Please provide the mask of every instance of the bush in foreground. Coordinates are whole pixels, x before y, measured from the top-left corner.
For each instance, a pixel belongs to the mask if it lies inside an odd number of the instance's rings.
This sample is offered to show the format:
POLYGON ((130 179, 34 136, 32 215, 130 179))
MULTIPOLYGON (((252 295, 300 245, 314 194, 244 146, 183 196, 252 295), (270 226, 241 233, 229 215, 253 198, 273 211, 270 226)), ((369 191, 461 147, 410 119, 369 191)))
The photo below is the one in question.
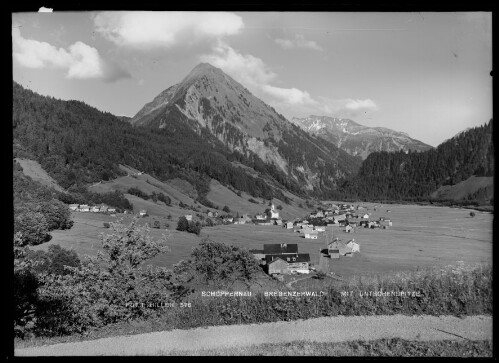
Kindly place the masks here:
MULTIPOLYGON (((329 285, 325 281, 323 289, 325 296, 280 297, 276 296, 265 297, 262 293, 257 293, 250 297, 217 297, 203 298, 198 296, 190 298, 192 309, 168 309, 154 322, 164 329, 185 329, 203 326, 261 323, 265 322, 288 321, 327 316, 392 315, 396 314, 413 315, 452 315, 456 316, 475 315, 492 315, 492 269, 490 265, 463 266, 459 265, 405 273, 399 273, 380 278, 376 277, 360 278, 352 282, 338 285, 329 285), (379 291, 413 291, 419 293, 419 297, 405 296, 389 296, 385 297, 367 296, 360 296, 360 292, 379 291)), ((205 268, 207 276, 213 276, 212 268, 208 264, 205 268)), ((178 272, 181 268, 173 269, 178 272)))
POLYGON ((118 222, 111 224, 112 233, 100 235, 104 253, 100 252, 96 257, 88 257, 79 267, 67 268, 71 273, 65 275, 43 274, 39 277, 42 285, 38 290, 37 319, 34 329, 37 335, 55 336, 85 331, 90 328, 151 315, 156 311, 154 307, 140 306, 141 303, 159 304, 170 300, 175 287, 170 280, 171 274, 168 270, 161 268, 154 268, 145 269, 141 267, 144 262, 168 250, 165 235, 160 241, 154 241, 149 235, 148 226, 139 227, 134 219, 128 226, 118 222))

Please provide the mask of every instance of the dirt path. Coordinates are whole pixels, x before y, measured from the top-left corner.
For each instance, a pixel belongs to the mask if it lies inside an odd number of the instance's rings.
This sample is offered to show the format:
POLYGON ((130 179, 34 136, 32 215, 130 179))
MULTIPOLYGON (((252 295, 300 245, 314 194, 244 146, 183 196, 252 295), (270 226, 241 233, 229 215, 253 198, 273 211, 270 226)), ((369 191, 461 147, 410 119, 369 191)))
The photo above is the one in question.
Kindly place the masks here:
POLYGON ((434 340, 492 340, 492 316, 473 316, 462 319, 451 316, 411 316, 395 315, 391 316, 325 317, 299 321, 244 325, 238 325, 180 330, 116 337, 73 343, 67 343, 14 350, 16 356, 56 356, 73 355, 80 356, 103 355, 160 355, 173 349, 187 351, 233 347, 241 347, 255 344, 288 342, 299 340, 306 340, 320 342, 338 342, 354 340, 369 340, 398 337, 403 339, 427 341, 434 340))

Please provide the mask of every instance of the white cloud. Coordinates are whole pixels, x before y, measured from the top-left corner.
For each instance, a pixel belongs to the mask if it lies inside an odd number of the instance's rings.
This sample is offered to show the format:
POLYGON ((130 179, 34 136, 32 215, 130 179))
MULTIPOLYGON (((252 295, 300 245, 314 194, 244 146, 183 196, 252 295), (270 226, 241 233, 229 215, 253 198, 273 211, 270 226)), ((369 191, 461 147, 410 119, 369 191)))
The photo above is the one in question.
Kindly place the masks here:
POLYGON ((128 73, 120 69, 115 65, 104 61, 100 56, 96 49, 84 43, 79 41, 69 46, 67 50, 63 48, 58 48, 48 43, 24 38, 17 27, 12 29, 13 51, 13 58, 21 65, 28 68, 42 69, 43 68, 59 68, 67 71, 66 76, 71 79, 80 79, 99 78, 111 81, 131 76, 128 73))
POLYGON ((248 87, 256 87, 260 85, 265 84, 273 80, 277 77, 261 59, 248 54, 246 55, 239 53, 228 45, 220 41, 217 46, 213 48, 213 53, 208 55, 201 55, 201 61, 209 63, 216 67, 220 68, 244 85, 248 87))
POLYGON ((262 90, 269 95, 275 98, 277 101, 297 105, 314 105, 318 104, 310 95, 308 92, 304 91, 294 88, 284 88, 276 87, 269 85, 263 85, 262 90))
POLYGON ((300 34, 296 34, 294 39, 282 39, 278 38, 274 40, 278 45, 285 49, 300 48, 306 48, 318 51, 323 51, 323 48, 317 44, 317 42, 305 39, 304 35, 300 34))
POLYGON ((336 99, 320 97, 316 100, 309 92, 295 88, 283 88, 272 85, 279 77, 259 58, 249 54, 242 54, 225 43, 219 42, 211 54, 203 55, 199 58, 203 62, 207 62, 219 68, 246 87, 253 93, 288 117, 296 116, 303 117, 311 114, 326 115, 337 115, 343 117, 354 117, 365 111, 375 111, 378 107, 372 99, 354 99, 350 98, 336 99))
POLYGON ((232 13, 220 12, 167 12, 135 11, 133 12, 100 12, 94 18, 94 24, 96 29, 102 36, 120 46, 145 50, 156 48, 167 48, 182 43, 190 43, 205 39, 219 39, 225 36, 236 34, 245 26, 241 17, 232 13))
POLYGON ((52 8, 40 7, 38 12, 43 12, 52 13, 53 11, 53 9, 52 8))
POLYGON ((243 54, 239 52, 223 42, 220 42, 213 50, 212 54, 201 56, 201 61, 209 63, 221 69, 233 78, 251 90, 256 95, 263 98, 268 102, 274 105, 291 106, 313 106, 319 103, 313 99, 308 92, 300 90, 296 88, 280 88, 270 84, 277 79, 277 75, 260 58, 247 54, 243 54))
POLYGON ((356 111, 363 109, 371 110, 375 110, 377 109, 377 105, 370 99, 361 100, 359 99, 348 99, 344 101, 346 101, 345 108, 349 110, 356 111))

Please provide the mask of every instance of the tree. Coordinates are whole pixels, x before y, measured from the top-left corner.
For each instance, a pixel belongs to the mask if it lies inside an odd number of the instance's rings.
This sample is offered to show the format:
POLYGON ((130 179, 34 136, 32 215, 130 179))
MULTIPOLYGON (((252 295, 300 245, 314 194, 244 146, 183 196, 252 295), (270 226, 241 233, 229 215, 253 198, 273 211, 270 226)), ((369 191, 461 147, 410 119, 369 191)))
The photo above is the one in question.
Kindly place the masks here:
POLYGON ((187 230, 189 227, 189 223, 185 216, 181 216, 178 221, 177 224, 177 228, 175 228, 179 231, 187 231, 187 230))
POLYGON ((16 216, 14 220, 14 232, 20 232, 25 243, 29 245, 37 245, 44 242, 48 241, 50 239, 50 235, 48 233, 49 229, 49 225, 46 220, 43 214, 39 212, 29 212, 29 211, 16 216))
POLYGON ((473 211, 471 212, 470 213, 470 217, 473 217, 471 218, 475 217, 475 213, 473 211))
POLYGON ((49 246, 47 252, 39 250, 35 252, 31 250, 28 255, 29 259, 37 263, 33 270, 37 273, 43 273, 43 272, 51 274, 64 275, 70 272, 63 266, 78 267, 81 265, 80 259, 74 250, 65 249, 58 245, 54 244, 49 246))
POLYGON ((237 281, 247 283, 255 278, 256 274, 260 271, 259 265, 251 253, 247 250, 217 242, 207 239, 203 239, 197 247, 192 250, 191 257, 186 261, 182 261, 174 266, 173 274, 184 282, 196 280, 199 282, 218 287, 226 287, 231 285, 237 281))
POLYGON ((160 229, 160 222, 157 220, 155 220, 152 227, 156 229, 160 229))
POLYGON ((227 213, 230 213, 230 208, 226 205, 225 205, 222 210, 227 213))
POLYGON ((172 205, 171 204, 171 200, 169 196, 167 196, 161 192, 158 195, 158 200, 162 201, 163 202, 168 206, 172 205))
POLYGON ((98 326, 149 316, 155 312, 153 305, 134 306, 135 302, 144 302, 154 304, 172 300, 175 295, 176 286, 171 280, 171 272, 163 268, 146 268, 140 267, 147 261, 162 253, 168 252, 169 248, 165 244, 168 237, 164 235, 158 241, 150 238, 148 225, 138 227, 136 218, 126 225, 120 221, 111 224, 112 233, 100 235, 103 251, 96 256, 87 257, 79 267, 67 267, 70 273, 65 275, 44 274, 40 276, 43 286, 39 291, 37 318, 35 328, 40 335, 58 335, 86 331, 89 327, 98 326))
POLYGON ((14 306, 14 331, 15 335, 24 338, 29 323, 33 321, 35 311, 38 298, 37 289, 40 284, 38 278, 32 269, 36 263, 26 257, 29 252, 26 241, 23 237, 21 232, 17 232, 14 236, 13 247, 14 245, 14 267, 13 290, 14 294, 13 298, 14 306))
POLYGON ((200 234, 201 230, 201 225, 199 221, 194 222, 190 221, 187 230, 187 232, 192 233, 198 235, 200 234))

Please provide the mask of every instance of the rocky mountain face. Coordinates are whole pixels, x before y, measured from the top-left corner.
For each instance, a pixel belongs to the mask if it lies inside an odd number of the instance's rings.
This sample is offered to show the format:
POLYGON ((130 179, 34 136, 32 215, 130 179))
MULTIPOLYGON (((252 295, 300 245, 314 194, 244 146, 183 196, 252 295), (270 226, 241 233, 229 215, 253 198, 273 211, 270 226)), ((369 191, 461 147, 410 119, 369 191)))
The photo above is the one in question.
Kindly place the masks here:
POLYGON ((256 163, 263 163, 277 181, 284 185, 294 184, 305 191, 329 189, 336 187, 338 180, 354 174, 360 166, 360 159, 353 157, 326 140, 311 135, 287 120, 270 106, 251 94, 248 90, 221 70, 205 62, 195 67, 181 82, 166 89, 150 102, 145 105, 130 121, 132 125, 166 129, 174 127, 173 118, 178 119, 179 112, 185 119, 185 123, 199 134, 207 134, 214 137, 232 152, 240 154, 256 163))
POLYGON ((370 153, 378 151, 423 151, 431 149, 431 146, 412 138, 405 133, 381 127, 369 127, 361 125, 349 119, 342 119, 324 116, 318 116, 312 115, 306 118, 293 118, 292 122, 311 134, 318 136, 332 143, 343 150, 354 156, 360 156, 364 161, 370 153))

